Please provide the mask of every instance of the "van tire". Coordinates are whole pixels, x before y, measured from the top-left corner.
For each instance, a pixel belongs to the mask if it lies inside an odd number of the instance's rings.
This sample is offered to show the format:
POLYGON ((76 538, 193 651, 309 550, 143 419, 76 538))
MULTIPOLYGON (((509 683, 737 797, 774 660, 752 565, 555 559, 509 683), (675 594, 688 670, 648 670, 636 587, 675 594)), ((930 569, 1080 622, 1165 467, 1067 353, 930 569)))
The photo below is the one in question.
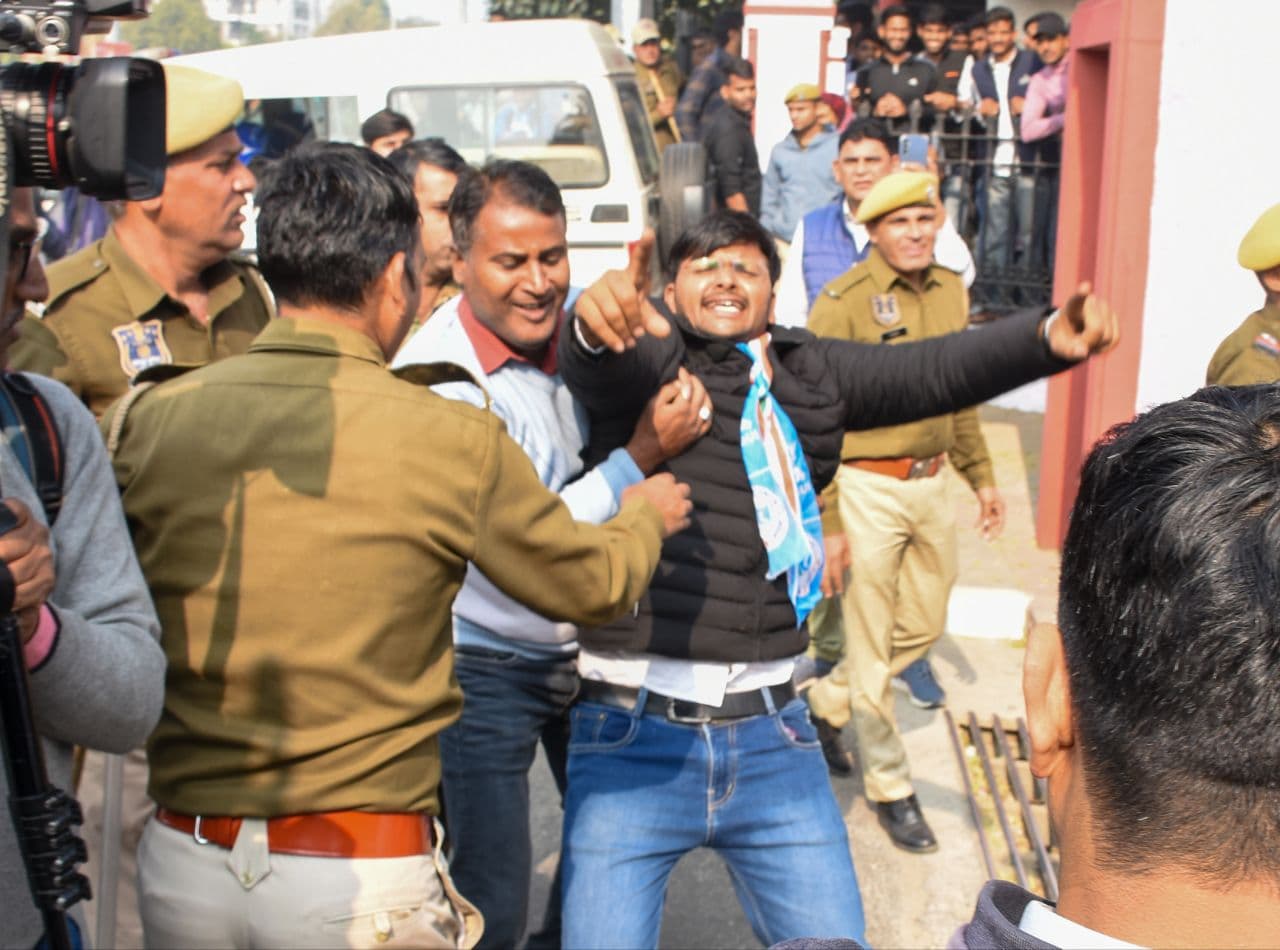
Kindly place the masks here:
POLYGON ((710 193, 707 187, 707 153, 702 144, 682 142, 669 145, 663 152, 659 188, 658 247, 664 267, 668 262, 670 251, 677 237, 686 229, 704 218, 710 210, 710 193))

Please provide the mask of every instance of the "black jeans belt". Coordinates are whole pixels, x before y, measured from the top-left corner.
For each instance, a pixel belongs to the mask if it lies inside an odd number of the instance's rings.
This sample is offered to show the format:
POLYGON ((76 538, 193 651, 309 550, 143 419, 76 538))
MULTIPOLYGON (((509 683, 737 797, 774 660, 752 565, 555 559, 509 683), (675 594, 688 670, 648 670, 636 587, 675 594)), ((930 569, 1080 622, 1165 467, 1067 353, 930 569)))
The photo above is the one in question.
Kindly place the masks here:
MULTIPOLYGON (((774 710, 780 710, 797 696, 793 682, 788 681, 751 691, 727 693, 721 706, 712 706, 647 692, 643 713, 664 717, 672 722, 685 723, 702 723, 746 718, 770 713, 765 697, 766 691, 772 700, 774 710)), ((595 680, 583 680, 578 696, 580 700, 632 710, 636 705, 640 690, 595 680)))

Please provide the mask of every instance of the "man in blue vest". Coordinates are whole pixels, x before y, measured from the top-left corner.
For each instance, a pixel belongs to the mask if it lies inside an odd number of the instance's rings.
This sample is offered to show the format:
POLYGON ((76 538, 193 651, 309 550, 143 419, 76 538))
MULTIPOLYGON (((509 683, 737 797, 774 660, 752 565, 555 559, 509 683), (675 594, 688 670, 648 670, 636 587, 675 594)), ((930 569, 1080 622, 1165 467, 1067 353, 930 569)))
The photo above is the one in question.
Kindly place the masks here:
POLYGON ((986 209, 978 252, 982 264, 1002 267, 1020 261, 1029 247, 1034 196, 1034 180, 1023 165, 1035 160, 1036 147, 1020 143, 1020 123, 1031 76, 1041 68, 1041 60, 1034 52, 1017 48, 1015 41, 1016 24, 1013 14, 1007 7, 993 7, 986 14, 988 56, 974 62, 972 74, 979 102, 978 113, 987 120, 988 134, 995 137, 992 165, 986 176, 986 209))

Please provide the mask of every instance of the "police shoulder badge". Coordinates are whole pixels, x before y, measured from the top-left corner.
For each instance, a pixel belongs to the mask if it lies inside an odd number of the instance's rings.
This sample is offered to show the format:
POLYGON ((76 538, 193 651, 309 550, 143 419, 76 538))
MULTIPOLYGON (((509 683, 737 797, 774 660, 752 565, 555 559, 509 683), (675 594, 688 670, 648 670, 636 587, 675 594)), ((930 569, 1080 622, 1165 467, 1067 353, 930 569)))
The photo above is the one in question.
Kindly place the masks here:
POLYGON ((876 322, 882 326, 891 327, 901 321, 901 315, 899 311, 895 294, 889 292, 888 294, 872 295, 871 300, 872 314, 876 322))
POLYGON ((118 347, 121 368, 130 379, 145 369, 158 365, 172 363, 173 359, 163 335, 162 321, 156 319, 144 321, 136 321, 113 328, 111 333, 118 347))
POLYGON ((1280 358, 1280 343, 1274 335, 1266 332, 1261 332, 1256 336, 1252 342, 1252 346, 1256 349, 1271 356, 1280 358))

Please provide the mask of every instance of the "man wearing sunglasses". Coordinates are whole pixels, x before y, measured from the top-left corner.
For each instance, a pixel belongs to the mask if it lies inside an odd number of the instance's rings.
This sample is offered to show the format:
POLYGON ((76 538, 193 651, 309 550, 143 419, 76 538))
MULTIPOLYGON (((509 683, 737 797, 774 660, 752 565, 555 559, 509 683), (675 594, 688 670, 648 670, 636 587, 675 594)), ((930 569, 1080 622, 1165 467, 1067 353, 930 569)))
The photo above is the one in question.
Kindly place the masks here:
POLYGON ((660 467, 691 487, 692 526, 666 540, 654 579, 633 610, 606 627, 579 630, 581 696, 572 714, 562 863, 564 878, 564 945, 655 947, 668 875, 681 855, 701 845, 716 849, 726 861, 755 934, 766 945, 807 934, 862 939, 864 922, 843 816, 832 793, 817 735, 791 681, 795 659, 807 646, 803 622, 820 595, 823 544, 816 497, 834 477, 845 430, 901 423, 959 409, 1112 347, 1117 337, 1115 315, 1098 299, 1077 294, 1055 317, 1029 311, 976 331, 892 347, 870 346, 769 326, 780 262, 771 236, 749 215, 722 209, 686 231, 673 246, 662 298, 648 298, 646 280, 652 235, 639 242, 625 271, 609 271, 580 297, 558 347, 562 376, 592 418, 586 465, 624 443, 652 392, 684 369, 702 379, 714 407, 709 433, 660 467))

